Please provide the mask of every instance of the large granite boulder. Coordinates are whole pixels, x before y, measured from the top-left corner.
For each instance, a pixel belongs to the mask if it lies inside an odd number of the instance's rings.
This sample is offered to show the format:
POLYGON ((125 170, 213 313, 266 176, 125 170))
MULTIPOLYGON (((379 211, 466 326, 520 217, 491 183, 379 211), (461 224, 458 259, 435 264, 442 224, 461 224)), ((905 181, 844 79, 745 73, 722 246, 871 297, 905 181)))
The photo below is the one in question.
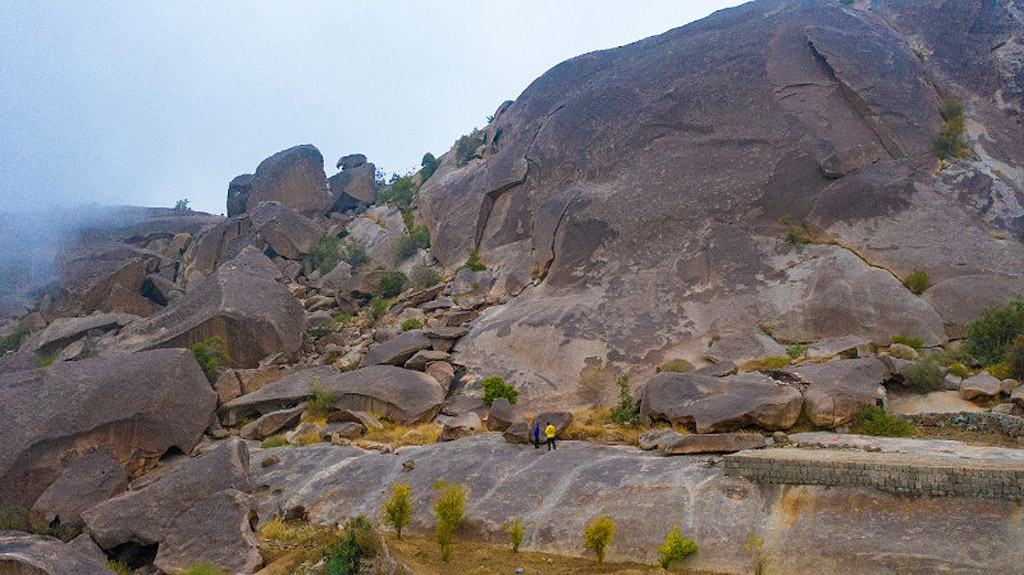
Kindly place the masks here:
POLYGON ((295 260, 308 253, 316 244, 323 231, 311 220, 278 202, 262 202, 251 215, 252 227, 252 232, 257 234, 277 254, 285 258, 295 260))
POLYGON ((112 354, 77 362, 59 363, 42 369, 0 375, 0 441, 4 446, 0 455, 0 507, 16 503, 29 508, 77 457, 93 451, 102 451, 120 462, 138 465, 154 460, 173 448, 187 453, 197 444, 212 421, 217 398, 190 352, 182 349, 164 349, 130 354, 112 354))
POLYGON ((978 374, 963 380, 960 385, 959 390, 960 397, 966 400, 990 400, 999 396, 1003 389, 1002 382, 998 379, 985 372, 978 374))
POLYGON ((0 531, 0 573, 10 575, 114 575, 105 562, 55 538, 12 531, 0 531))
POLYGON ((659 437, 658 448, 664 455, 681 455, 707 453, 730 453, 750 449, 756 449, 765 447, 766 443, 764 436, 753 433, 721 433, 699 434, 676 434, 659 437))
POLYGON ((246 211, 251 214, 258 208, 260 203, 275 200, 309 218, 316 218, 324 215, 332 205, 331 197, 328 190, 322 155, 316 147, 307 144, 293 147, 277 153, 261 162, 255 172, 251 186, 251 191, 246 202, 246 211))
POLYGON ((183 286, 188 287, 216 271, 220 264, 236 255, 256 237, 250 233, 252 225, 251 219, 243 215, 211 223, 198 232, 195 240, 191 243, 182 257, 177 279, 183 286))
POLYGON ((301 347, 304 316, 302 305, 272 276, 277 270, 269 258, 248 247, 239 257, 222 265, 214 274, 191 287, 185 295, 160 313, 123 331, 116 341, 116 348, 132 350, 177 347, 186 347, 214 336, 220 337, 230 358, 232 367, 255 368, 263 358, 276 353, 294 353, 301 347))
POLYGON ((243 174, 233 178, 229 184, 227 196, 227 217, 232 217, 246 213, 247 204, 252 188, 252 183, 254 178, 254 174, 243 174))
POLYGON ((409 330, 384 342, 371 347, 361 361, 361 366, 369 366, 385 364, 390 365, 403 365, 419 351, 431 349, 433 341, 421 330, 409 330))
POLYGON ((652 420, 663 420, 678 424, 693 426, 698 433, 710 433, 727 432, 754 426, 769 430, 784 430, 793 426, 800 414, 803 398, 799 391, 759 373, 750 373, 720 378, 691 374, 664 372, 657 375, 645 384, 640 393, 641 415, 652 420))
POLYGON ((122 313, 96 313, 85 317, 59 318, 53 322, 32 339, 31 343, 34 353, 43 356, 51 355, 80 338, 93 333, 100 334, 126 326, 139 317, 122 313))
POLYGON ((361 216, 349 223, 347 227, 348 236, 364 244, 370 263, 390 268, 395 263, 394 250, 396 244, 407 231, 401 212, 398 208, 392 205, 376 206, 368 210, 361 216))
POLYGON ((874 357, 854 359, 805 364, 784 370, 788 375, 807 385, 804 395, 806 412, 815 425, 825 428, 832 428, 848 423, 865 408, 875 404, 885 396, 884 384, 893 376, 885 363, 874 357))
POLYGON ((781 339, 808 343, 828 337, 854 335, 882 344, 897 333, 943 344, 945 317, 899 281, 914 269, 925 269, 936 286, 963 274, 1018 276, 1024 267, 1019 173, 1024 144, 1019 137, 1017 81, 1020 17, 1010 4, 966 0, 954 8, 932 2, 791 2, 764 0, 718 12, 702 21, 616 49, 591 53, 562 63, 540 77, 477 134, 479 158, 464 161, 455 146, 417 195, 418 214, 431 231, 431 253, 451 272, 463 264, 472 249, 497 277, 492 291, 512 297, 512 302, 486 311, 455 349, 464 365, 515 381, 525 406, 581 406, 579 373, 595 358, 613 358, 614 366, 644 380, 667 358, 698 357, 717 336, 763 329, 781 339), (977 126, 969 142, 975 154, 938 173, 932 142, 942 128, 939 101, 951 92, 967 103, 968 125, 977 126), (913 49, 923 42, 936 57, 920 59, 913 49))
POLYGON ((262 564, 250 522, 254 507, 249 471, 249 455, 245 443, 233 437, 206 455, 180 460, 141 486, 89 509, 83 515, 89 531, 101 547, 108 550, 126 543, 157 544, 158 548, 153 564, 163 572, 174 573, 200 563, 209 563, 235 575, 250 575, 262 564))
POLYGON ((376 183, 375 179, 376 169, 375 165, 366 161, 366 157, 361 154, 352 154, 341 158, 336 165, 341 171, 328 179, 333 202, 332 211, 340 212, 350 208, 372 204, 376 202, 376 183))
POLYGON ((63 539, 68 540, 78 535, 85 526, 80 514, 85 510, 118 494, 127 488, 129 477, 119 464, 104 452, 96 451, 87 454, 70 464, 40 496, 32 507, 30 517, 40 524, 47 525, 63 539))
POLYGON ((931 287, 925 292, 924 297, 942 318, 946 330, 951 338, 966 338, 966 325, 980 317, 986 308, 1005 306, 1010 299, 1024 292, 1024 278, 999 274, 984 274, 982 275, 967 275, 950 278, 931 287))
POLYGON ((428 421, 436 415, 444 400, 444 391, 436 380, 424 373, 385 365, 380 365, 344 372, 333 366, 327 366, 304 370, 286 376, 254 392, 232 400, 220 409, 226 424, 233 425, 245 417, 258 413, 267 413, 277 410, 281 404, 296 404, 312 397, 310 382, 316 382, 332 391, 335 409, 377 413, 397 423, 408 425, 428 421))

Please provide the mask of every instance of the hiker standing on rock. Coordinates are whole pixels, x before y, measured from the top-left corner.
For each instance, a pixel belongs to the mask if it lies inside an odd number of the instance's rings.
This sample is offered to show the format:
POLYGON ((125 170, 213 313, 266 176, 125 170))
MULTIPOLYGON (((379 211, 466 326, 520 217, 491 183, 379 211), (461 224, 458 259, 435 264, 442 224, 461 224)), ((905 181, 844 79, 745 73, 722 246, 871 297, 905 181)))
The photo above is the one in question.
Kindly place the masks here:
POLYGON ((545 434, 547 441, 548 451, 557 449, 555 444, 556 428, 548 422, 545 430, 545 434))
POLYGON ((539 445, 540 429, 539 423, 535 423, 533 431, 533 440, 535 447, 535 449, 539 449, 539 445))

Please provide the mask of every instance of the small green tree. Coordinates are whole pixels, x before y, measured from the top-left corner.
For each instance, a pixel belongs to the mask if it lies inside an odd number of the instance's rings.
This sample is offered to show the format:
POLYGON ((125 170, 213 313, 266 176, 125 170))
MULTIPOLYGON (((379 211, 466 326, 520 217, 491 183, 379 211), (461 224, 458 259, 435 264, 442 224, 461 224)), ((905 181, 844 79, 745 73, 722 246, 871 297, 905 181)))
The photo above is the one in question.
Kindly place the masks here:
POLYGON ((472 249, 469 253, 465 262, 462 267, 469 269, 472 271, 483 271, 487 269, 480 259, 478 250, 472 249))
POLYGON ((392 204, 401 208, 408 207, 412 202, 415 192, 415 186, 410 177, 394 174, 389 184, 378 196, 379 203, 384 204, 392 204))
POLYGON ((407 282, 407 278, 403 272, 391 272, 381 277, 378 281, 376 288, 376 295, 386 298, 392 298, 401 294, 404 289, 407 282))
POLYGON ((919 393, 927 393, 941 389, 944 377, 941 369, 933 357, 927 356, 914 362, 910 367, 907 374, 907 385, 913 390, 919 393))
POLYGON ((437 523, 435 527, 435 540, 440 546, 442 560, 446 562, 451 558, 454 533, 462 523, 466 496, 465 488, 460 484, 448 485, 442 477, 434 486, 437 498, 433 510, 437 519, 437 523))
POLYGON ((622 373, 617 379, 617 384, 619 387, 619 403, 611 410, 611 419, 613 423, 634 428, 639 426, 641 422, 638 403, 632 394, 630 388, 630 378, 628 373, 622 373))
POLYGON ((346 262, 353 268, 357 268, 367 263, 369 260, 365 242, 357 238, 351 237, 347 237, 341 241, 338 247, 338 251, 342 261, 346 262))
POLYGON ((967 339, 963 348, 982 365, 991 365, 1002 361, 1010 344, 1019 336, 1024 334, 1024 300, 1018 296, 1005 306, 986 309, 980 318, 967 325, 967 339))
POLYGON ((929 275, 923 270, 918 269, 911 272, 904 278, 903 283, 910 291, 916 295, 921 295, 927 290, 930 285, 929 275))
POLYGON ((319 417, 326 416, 334 410, 334 393, 332 389, 323 385, 318 379, 314 378, 309 380, 308 385, 309 390, 312 396, 306 405, 306 412, 315 417, 319 417))
POLYGON ((439 161, 432 153, 426 152, 421 159, 421 172, 422 182, 425 183, 436 171, 439 166, 439 161))
POLYGON ((516 389, 506 383, 503 377, 497 376, 482 379, 480 386, 484 390, 483 401, 488 407, 492 405, 493 401, 499 397, 503 397, 508 400, 510 404, 516 404, 518 393, 516 389))
POLYGON ((667 570, 673 562, 680 561, 697 551, 697 546, 693 541, 689 540, 682 536, 678 525, 674 525, 671 531, 666 537, 662 546, 657 549, 660 555, 659 563, 661 567, 667 570))
POLYGON ((410 523, 413 515, 413 509, 410 497, 411 491, 411 485, 396 482, 392 484, 391 496, 383 502, 383 517, 385 524, 393 527, 396 531, 398 539, 401 539, 402 529, 410 523))
POLYGON ((599 563, 603 562, 606 550, 613 540, 615 528, 615 523, 613 519, 604 516, 594 518, 591 523, 585 526, 584 531, 584 545, 585 549, 593 551, 595 554, 599 563))
POLYGON ((376 321, 385 316, 390 309, 391 304, 391 300, 380 295, 376 295, 371 299, 370 306, 370 314, 372 319, 376 321))
POLYGON ((513 553, 518 553, 520 547, 524 537, 525 528, 522 522, 519 518, 515 518, 503 524, 503 529, 508 537, 511 544, 513 553))
POLYGON ((764 540, 756 533, 752 532, 748 534, 748 540, 743 549, 744 553, 751 557, 754 570, 754 575, 765 575, 771 556, 764 551, 764 540))
POLYGON ((181 212, 187 212, 191 211, 190 207, 190 200, 186 198, 181 199, 177 200, 173 208, 174 211, 181 212))
POLYGON ((230 364, 230 358, 223 348, 224 344, 223 339, 218 336, 214 336, 196 343, 191 346, 192 353, 208 380, 211 384, 215 382, 217 377, 216 371, 218 367, 230 364))
POLYGON ((308 255, 309 263, 313 269, 319 271, 323 275, 329 273, 342 259, 342 255, 339 249, 340 242, 339 238, 325 233, 320 236, 317 244, 312 247, 308 255))

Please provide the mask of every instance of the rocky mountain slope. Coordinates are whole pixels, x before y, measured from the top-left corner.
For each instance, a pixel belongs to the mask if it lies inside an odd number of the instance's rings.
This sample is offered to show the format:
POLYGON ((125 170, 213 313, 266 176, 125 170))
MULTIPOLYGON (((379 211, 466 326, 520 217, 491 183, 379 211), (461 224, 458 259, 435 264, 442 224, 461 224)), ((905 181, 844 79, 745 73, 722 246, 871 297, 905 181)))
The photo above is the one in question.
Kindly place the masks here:
MULTIPOLYGON (((52 277, 6 272, 0 328, 0 524, 46 532, 60 539, 0 533, 0 566, 103 573, 106 558, 122 561, 139 575, 171 574, 204 560, 241 575, 262 567, 255 530, 278 517, 326 523, 375 509, 390 482, 406 478, 416 487, 414 529, 429 529, 429 487, 440 477, 466 483, 473 497, 462 535, 493 541, 510 513, 535 521, 528 546, 576 555, 575 535, 591 516, 613 512, 622 523, 616 554, 650 561, 664 531, 677 522, 702 545, 691 565, 726 573, 745 573, 750 559, 739 549, 748 533, 759 532, 785 572, 1005 572, 1023 553, 1014 525, 1024 473, 973 498, 968 490, 898 496, 859 484, 801 483, 791 486, 723 475, 719 452, 791 445, 783 431, 846 429, 876 405, 925 425, 952 425, 1017 438, 1024 436, 1024 387, 960 350, 966 323, 1024 290, 1024 135, 1019 120, 1024 98, 1024 14, 1014 3, 936 0, 902 2, 759 0, 629 46, 580 56, 554 68, 497 111, 487 127, 459 139, 437 164, 386 183, 363 154, 344 155, 329 178, 321 152, 309 143, 282 150, 228 183, 226 217, 160 208, 115 207, 68 231, 52 277), (527 444, 533 424, 550 422, 561 436, 582 440, 543 458, 527 444), (622 381, 629 416, 642 430, 608 418, 622 381), (504 377, 506 400, 484 401, 493 376, 504 377), (912 385, 922 365, 934 372, 927 394, 912 385), (920 360, 930 350, 950 361, 920 360)), ((971 451, 951 442, 934 449, 1017 467, 1017 453, 971 451)), ((896 450, 893 465, 912 464, 913 449, 896 450)), ((825 446, 839 454, 879 448, 858 445, 825 446)))

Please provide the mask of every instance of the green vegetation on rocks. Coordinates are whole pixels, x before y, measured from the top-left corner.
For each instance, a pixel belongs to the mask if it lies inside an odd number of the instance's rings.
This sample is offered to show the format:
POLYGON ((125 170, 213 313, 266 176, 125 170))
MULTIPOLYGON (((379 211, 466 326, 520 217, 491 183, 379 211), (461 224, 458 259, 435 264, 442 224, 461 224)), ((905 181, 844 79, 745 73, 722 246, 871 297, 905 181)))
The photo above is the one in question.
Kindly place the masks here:
POLYGON ((215 382, 217 377, 216 371, 218 367, 227 365, 231 362, 228 355, 223 349, 224 343, 223 339, 218 336, 214 336, 192 345, 191 350, 196 360, 210 383, 215 382))
POLYGON ((434 487, 437 498, 433 508, 437 522, 435 526, 435 540, 440 546, 442 560, 446 562, 451 558, 454 538, 454 533, 462 523, 466 498, 466 491, 464 486, 460 484, 447 484, 443 478, 436 483, 434 487))
POLYGON ((474 271, 483 271, 487 269, 480 259, 478 250, 472 249, 469 253, 465 262, 462 267, 474 271))
POLYGON ((660 365, 655 371, 659 372, 688 373, 694 369, 694 366, 687 360, 678 358, 669 360, 660 365))
POLYGON ((946 97, 940 104, 939 111, 944 121, 943 128, 935 138, 933 146, 936 156, 941 160, 957 159, 965 156, 968 150, 964 139, 965 127, 964 105, 954 97, 946 97))
POLYGON ((671 531, 666 537, 664 544, 658 548, 659 558, 659 565, 665 569, 669 569, 672 563, 681 561, 698 550, 694 542, 682 536, 678 525, 674 525, 671 531))
POLYGON ((334 410, 334 395, 332 390, 324 385, 317 379, 311 379, 308 383, 309 390, 312 395, 311 399, 306 403, 306 412, 315 417, 325 416, 334 410))
POLYGON ((513 553, 518 553, 523 540, 525 531, 524 526, 519 518, 515 518, 506 522, 502 526, 511 544, 513 553))
POLYGON ((484 390, 483 401, 485 405, 491 406, 494 400, 500 397, 507 399, 509 403, 514 405, 517 400, 518 393, 516 389, 506 383, 503 377, 497 376, 482 379, 480 386, 484 390))
POLYGON ((639 427, 641 423, 641 419, 638 402, 634 397, 631 392, 629 383, 630 379, 628 373, 623 373, 617 379, 617 384, 619 387, 619 403, 611 410, 611 421, 616 424, 633 428, 639 427))
POLYGON ((383 276, 378 280, 376 288, 376 295, 385 298, 393 298, 401 294, 405 287, 408 280, 404 273, 400 272, 392 272, 383 276))
POLYGON ((366 264, 369 260, 365 244, 361 239, 350 237, 346 237, 339 245, 338 250, 341 260, 346 262, 353 268, 357 268, 366 264))
POLYGON ((854 426, 854 431, 860 434, 884 437, 906 437, 913 433, 914 427, 911 423, 899 417, 887 413, 877 406, 869 406, 857 416, 854 426))
POLYGON ((0 339, 0 355, 1 355, 9 351, 17 350, 20 346, 23 339, 29 334, 29 330, 25 327, 19 327, 15 332, 0 339))
POLYGON ((413 515, 413 509, 411 499, 411 486, 408 484, 396 482, 392 484, 391 496, 382 503, 383 519, 385 524, 394 528, 399 539, 401 539, 402 533, 402 529, 410 523, 413 515))
POLYGON ((1024 333, 1024 300, 1019 296, 1010 302, 1006 306, 986 309, 982 316, 967 326, 967 339, 963 349, 982 365, 989 365, 997 363, 1003 360, 1011 343, 1024 333))
POLYGON ((584 527, 584 548, 594 552, 599 563, 603 562, 605 555, 607 549, 613 541, 615 529, 615 521, 607 517, 597 517, 584 527))
POLYGON ((902 335, 897 335, 892 338, 892 344, 900 344, 908 346, 916 350, 920 350, 923 344, 923 340, 920 338, 912 338, 902 335))
POLYGON ((326 234, 320 236, 317 244, 312 247, 308 256, 311 267, 315 270, 319 271, 323 275, 329 273, 343 258, 339 249, 340 241, 338 237, 326 234))
POLYGON ((421 329, 425 326, 423 322, 420 318, 414 317, 405 319, 401 324, 402 331, 407 331, 417 329, 421 329))
POLYGON ((921 295, 927 290, 930 285, 930 280, 928 274, 923 270, 918 269, 911 272, 903 279, 903 283, 910 291, 916 295, 921 295))
POLYGON ((439 161, 432 153, 426 152, 421 159, 421 174, 422 182, 425 183, 435 172, 439 166, 439 161))
POLYGON ((928 356, 915 361, 911 366, 907 375, 907 386, 918 393, 927 393, 941 389, 944 377, 940 367, 933 357, 928 356))

